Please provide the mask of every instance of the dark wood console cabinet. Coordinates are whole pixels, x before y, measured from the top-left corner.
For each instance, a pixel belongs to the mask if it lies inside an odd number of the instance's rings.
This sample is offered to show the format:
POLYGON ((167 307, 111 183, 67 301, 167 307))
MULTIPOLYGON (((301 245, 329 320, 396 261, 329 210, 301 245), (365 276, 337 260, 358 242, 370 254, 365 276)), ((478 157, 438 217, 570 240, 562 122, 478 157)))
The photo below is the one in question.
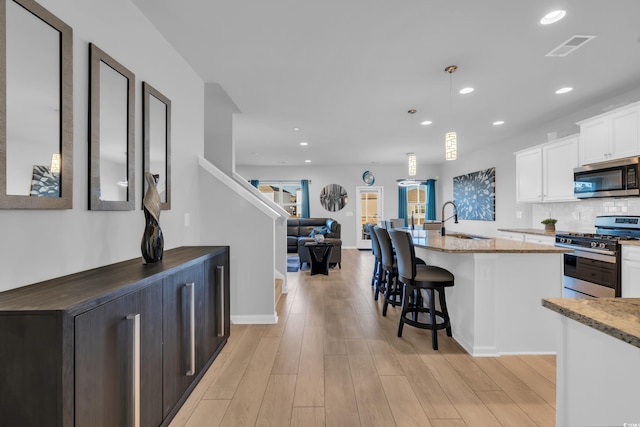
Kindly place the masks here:
POLYGON ((229 247, 184 247, 166 251, 162 262, 144 266, 139 258, 0 293, 0 425, 28 427, 33 426, 80 427, 167 426, 226 342, 229 334, 229 247))

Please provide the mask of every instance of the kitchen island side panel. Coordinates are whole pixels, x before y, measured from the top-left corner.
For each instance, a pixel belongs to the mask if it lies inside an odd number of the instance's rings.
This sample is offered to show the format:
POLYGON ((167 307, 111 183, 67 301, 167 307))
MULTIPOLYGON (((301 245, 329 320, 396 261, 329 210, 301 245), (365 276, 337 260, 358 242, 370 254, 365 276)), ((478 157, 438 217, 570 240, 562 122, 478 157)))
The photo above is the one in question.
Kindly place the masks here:
POLYGON ((454 338, 473 356, 498 356, 502 354, 555 354, 557 350, 556 339, 557 329, 539 304, 542 298, 562 296, 562 253, 457 253, 436 251, 416 246, 416 255, 430 263, 447 269, 455 275, 455 286, 446 290, 448 308, 450 313, 454 338))

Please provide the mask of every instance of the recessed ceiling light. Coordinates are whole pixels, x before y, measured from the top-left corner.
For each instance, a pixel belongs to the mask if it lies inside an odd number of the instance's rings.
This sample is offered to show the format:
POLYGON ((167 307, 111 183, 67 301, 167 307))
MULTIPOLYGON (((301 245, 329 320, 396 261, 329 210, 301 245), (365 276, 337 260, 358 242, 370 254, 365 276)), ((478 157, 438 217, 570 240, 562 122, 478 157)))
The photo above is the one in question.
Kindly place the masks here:
POLYGON ((302 146, 307 146, 308 144, 308 142, 303 141, 298 144, 302 146))
POLYGON ((311 163, 311 160, 307 159, 306 161, 305 159, 305 163, 311 163))
POLYGON ((566 14, 566 10, 557 10, 550 12, 540 19, 539 23, 542 25, 547 25, 555 23, 564 18, 566 14))
POLYGON ((474 88, 470 87, 467 87, 462 89, 458 92, 461 94, 468 94, 474 91, 474 88))
POLYGON ((426 121, 422 121, 420 124, 424 126, 427 126, 432 124, 432 121, 430 120, 424 120, 426 121))
POLYGON ((297 127, 294 127, 293 129, 294 131, 298 131, 301 130, 297 127))
POLYGON ((564 87, 555 91, 556 94, 564 94, 572 91, 574 89, 571 87, 564 87))
POLYGON ((493 124, 495 126, 499 126, 504 124, 505 122, 502 120, 496 120, 498 121, 494 121, 493 124))

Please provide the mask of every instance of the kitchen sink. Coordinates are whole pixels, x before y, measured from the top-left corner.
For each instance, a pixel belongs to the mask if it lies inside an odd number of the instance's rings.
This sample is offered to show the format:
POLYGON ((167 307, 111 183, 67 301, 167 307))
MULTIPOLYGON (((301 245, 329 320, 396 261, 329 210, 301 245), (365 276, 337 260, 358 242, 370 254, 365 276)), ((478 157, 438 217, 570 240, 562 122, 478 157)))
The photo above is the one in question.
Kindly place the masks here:
POLYGON ((474 235, 463 233, 448 233, 447 232, 446 237, 451 237, 463 239, 476 240, 482 240, 491 239, 488 237, 474 235))

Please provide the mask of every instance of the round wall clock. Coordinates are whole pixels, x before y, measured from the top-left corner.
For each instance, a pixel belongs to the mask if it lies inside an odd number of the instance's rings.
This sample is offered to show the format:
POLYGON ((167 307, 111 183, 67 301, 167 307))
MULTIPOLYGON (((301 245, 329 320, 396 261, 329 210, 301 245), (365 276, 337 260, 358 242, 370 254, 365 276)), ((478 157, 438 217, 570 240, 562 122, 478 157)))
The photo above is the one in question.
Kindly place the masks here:
POLYGON ((365 184, 369 186, 373 185, 375 181, 375 179, 374 175, 368 170, 364 172, 362 176, 362 179, 365 184))

